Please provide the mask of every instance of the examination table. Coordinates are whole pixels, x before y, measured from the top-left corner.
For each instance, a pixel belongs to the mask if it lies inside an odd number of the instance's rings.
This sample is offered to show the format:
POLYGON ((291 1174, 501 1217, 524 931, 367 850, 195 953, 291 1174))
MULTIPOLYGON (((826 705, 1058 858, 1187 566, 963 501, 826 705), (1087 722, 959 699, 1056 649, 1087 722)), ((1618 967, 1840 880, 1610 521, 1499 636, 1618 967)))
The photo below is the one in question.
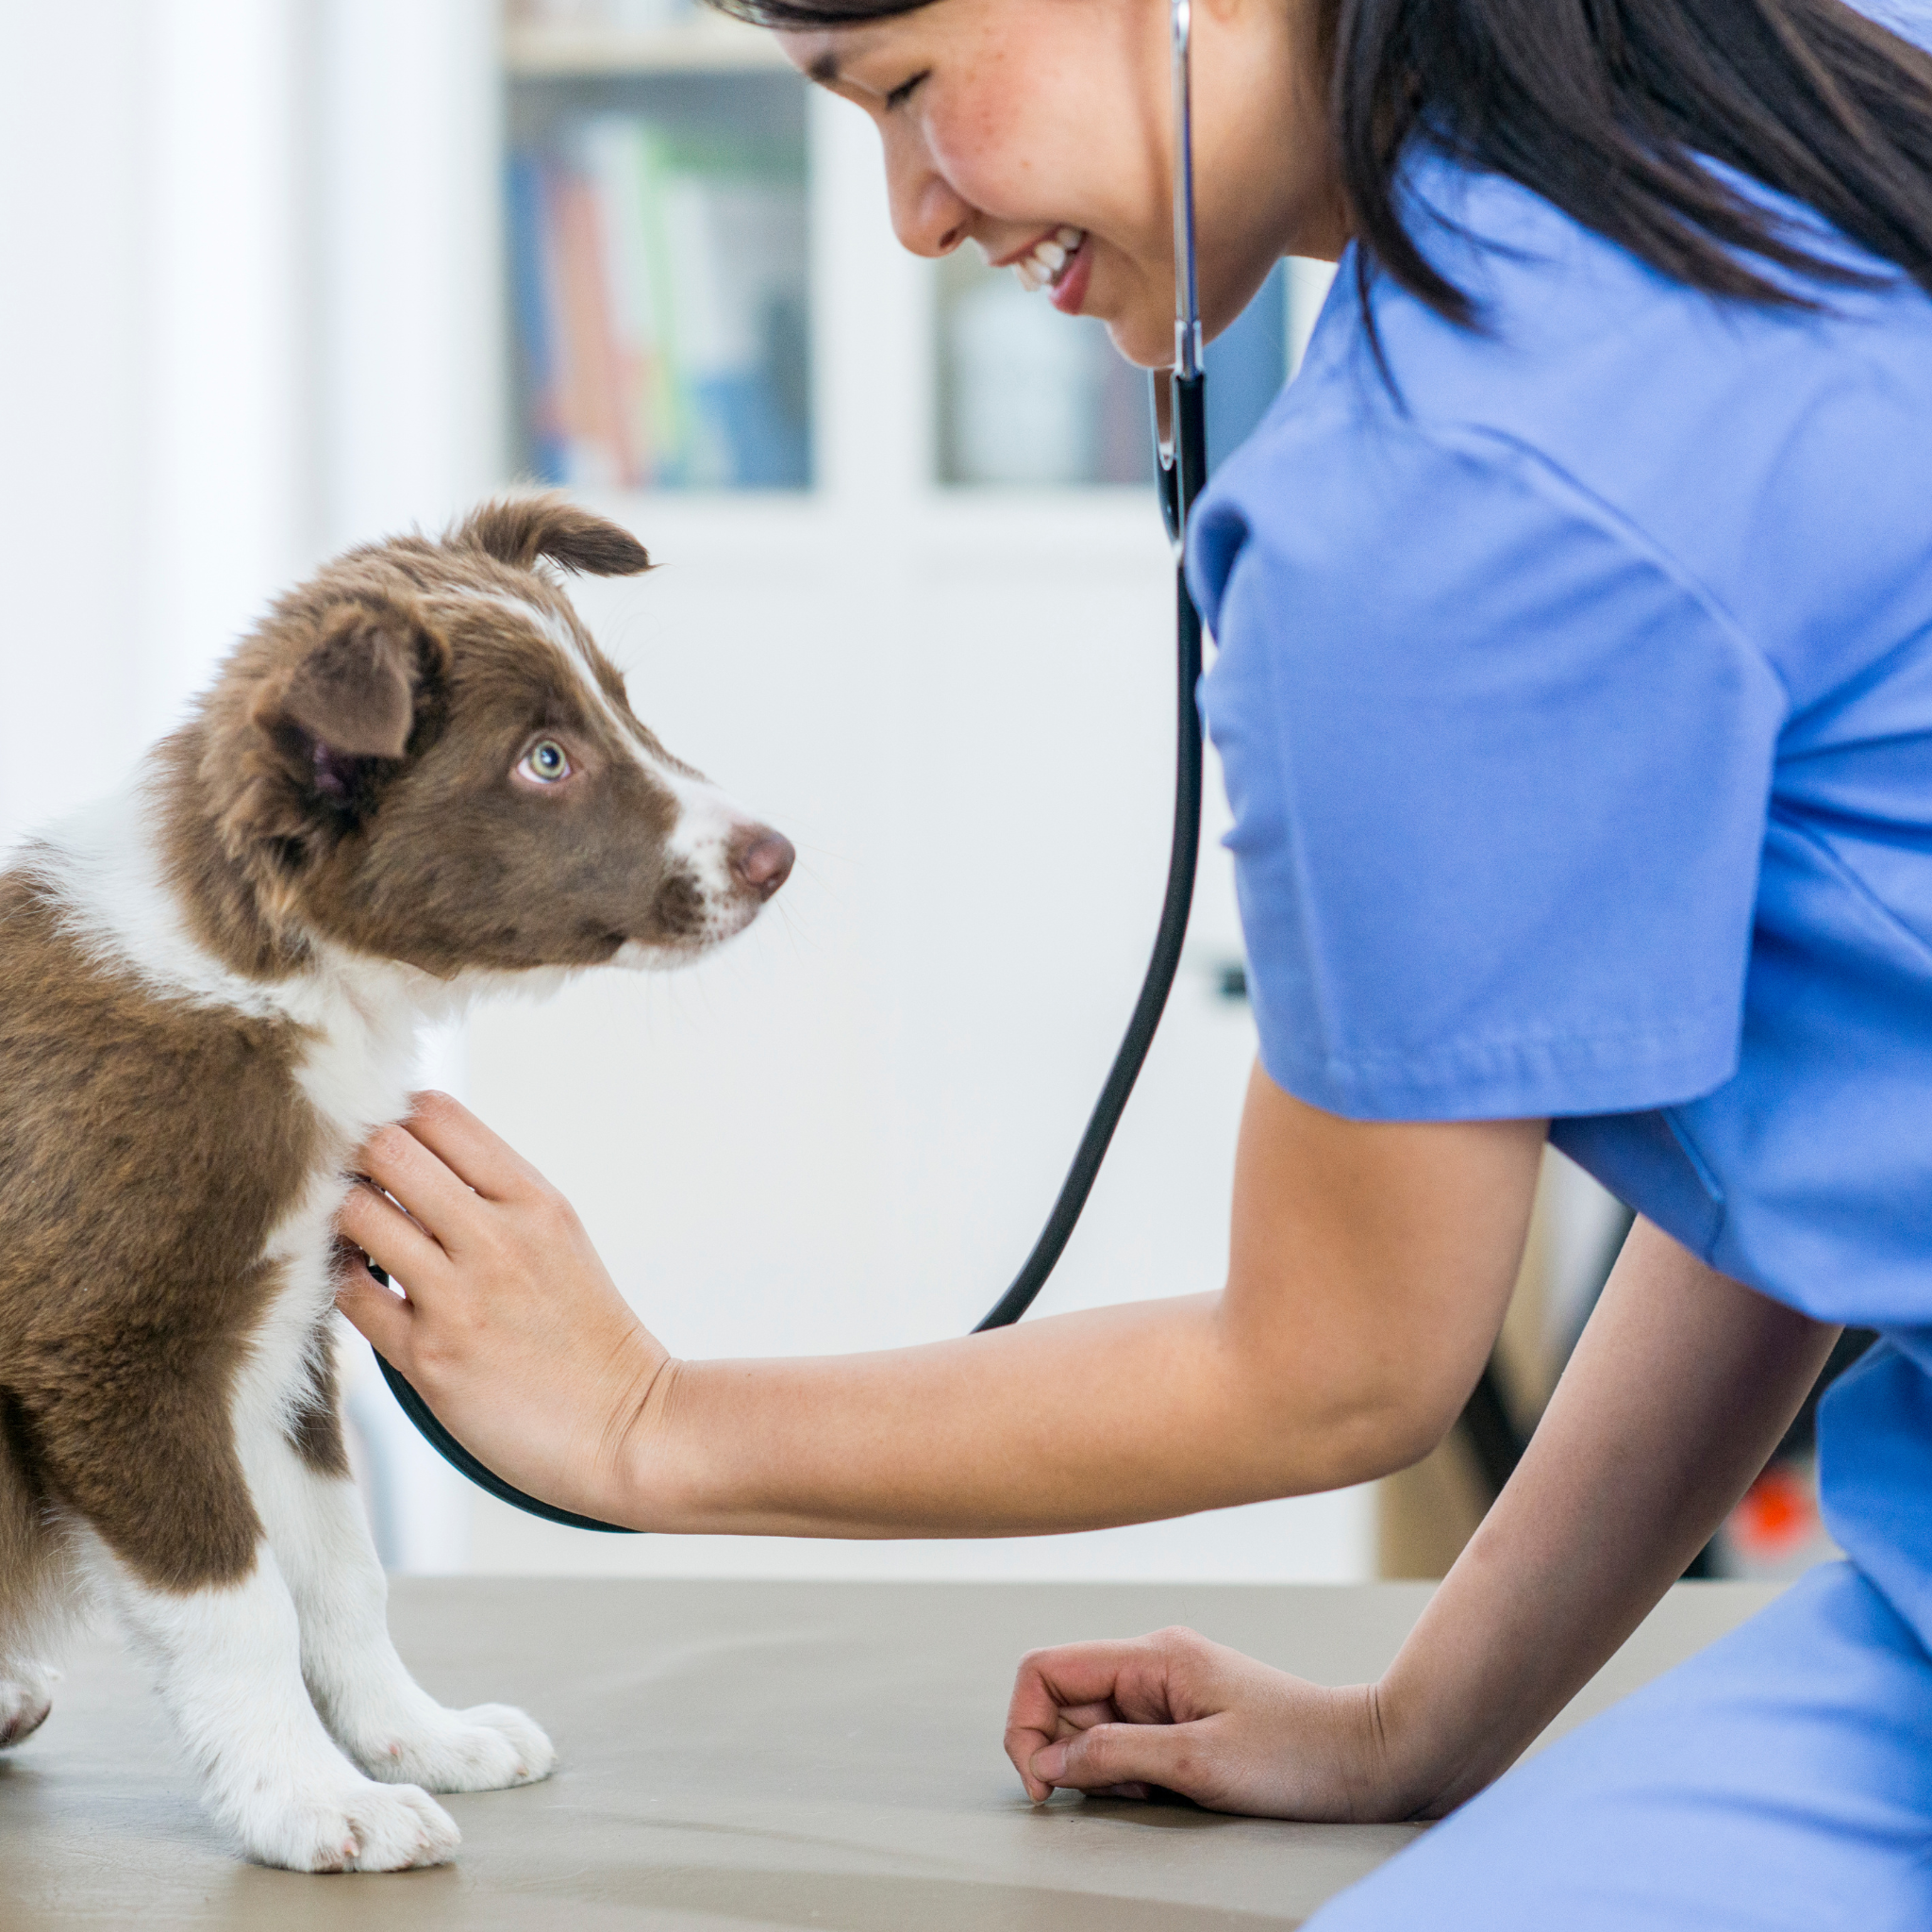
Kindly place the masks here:
MULTIPOLYGON (((1430 1586, 817 1584, 754 1582, 397 1579, 391 1618, 400 1649, 427 1689, 457 1707, 491 1699, 523 1704, 550 1731, 562 1758, 555 1779, 535 1788, 445 1799, 465 1838, 453 1867, 397 1874, 309 1877, 240 1865, 217 1842, 151 1694, 111 1637, 75 1650, 44 1729, 0 1759, 0 1923, 10 1932, 79 1927, 214 1927, 416 1932, 808 1927, 832 1932, 1180 1932, 1290 1926, 1409 1840, 1412 1826, 1303 1826, 1061 1794, 1038 1811, 1025 1801, 999 1746, 1015 1662, 1031 1646, 1184 1624, 1317 1680, 1355 1682, 1380 1670, 1418 1614, 1430 1586)), ((1766 1586, 1681 1584, 1559 1722, 1574 1723, 1716 1637, 1770 1599, 1766 1586)))

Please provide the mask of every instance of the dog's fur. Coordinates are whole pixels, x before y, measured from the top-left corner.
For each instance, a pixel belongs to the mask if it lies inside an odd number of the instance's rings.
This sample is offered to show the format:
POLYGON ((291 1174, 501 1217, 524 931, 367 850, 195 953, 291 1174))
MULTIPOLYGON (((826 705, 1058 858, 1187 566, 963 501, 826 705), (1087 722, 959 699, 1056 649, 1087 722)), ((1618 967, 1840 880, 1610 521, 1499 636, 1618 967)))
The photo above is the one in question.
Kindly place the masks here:
POLYGON ((672 965, 741 928, 785 875, 791 850, 671 756, 630 712, 622 680, 575 617, 554 568, 619 575, 646 568, 646 553, 623 530, 546 494, 489 503, 440 542, 411 537, 352 552, 282 601, 233 654, 186 727, 157 748, 126 792, 25 848, 0 877, 0 1746, 29 1733, 47 1713, 49 1673, 35 1661, 68 1606, 98 1594, 111 1601, 152 1671, 217 1817, 251 1858, 298 1869, 389 1869, 446 1859, 458 1834, 426 1791, 492 1789, 546 1775, 555 1753, 534 1723, 508 1707, 444 1710, 411 1681, 386 1635, 385 1589, 344 1455, 331 1353, 332 1222, 358 1143, 405 1111, 418 1030, 486 987, 602 963, 672 965))

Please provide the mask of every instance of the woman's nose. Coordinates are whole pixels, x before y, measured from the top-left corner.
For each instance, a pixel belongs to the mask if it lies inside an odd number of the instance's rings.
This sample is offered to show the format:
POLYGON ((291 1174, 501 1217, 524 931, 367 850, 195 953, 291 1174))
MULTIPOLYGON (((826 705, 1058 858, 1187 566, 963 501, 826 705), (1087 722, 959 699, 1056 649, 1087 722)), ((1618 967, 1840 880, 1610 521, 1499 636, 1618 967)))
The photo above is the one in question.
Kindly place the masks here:
POLYGON ((888 154, 889 190, 892 225, 901 245, 915 255, 932 258, 951 254, 969 237, 973 209, 931 166, 924 152, 888 154))

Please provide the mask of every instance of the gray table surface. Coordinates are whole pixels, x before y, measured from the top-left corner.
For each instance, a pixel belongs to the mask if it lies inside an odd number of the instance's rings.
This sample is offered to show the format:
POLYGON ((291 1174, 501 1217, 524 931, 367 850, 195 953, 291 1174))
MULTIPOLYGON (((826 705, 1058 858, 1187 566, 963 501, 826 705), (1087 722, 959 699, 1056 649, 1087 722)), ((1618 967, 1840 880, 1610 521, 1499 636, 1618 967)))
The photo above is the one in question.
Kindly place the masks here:
MULTIPOLYGON (((1428 1586, 1272 1587, 403 1579, 393 1586, 391 1622, 401 1649, 426 1686, 448 1702, 515 1701, 545 1724, 562 1755, 558 1775, 539 1788, 444 1799, 465 1835, 454 1867, 406 1874, 310 1877, 244 1866, 225 1853, 203 1816, 155 1700, 108 1635, 73 1650, 51 1720, 30 1741, 0 1757, 0 1923, 10 1932, 79 1927, 443 1928, 824 1928, 824 1932, 1180 1932, 1291 1926, 1410 1840, 1412 1827, 1293 1825, 1061 1794, 1041 1810, 1026 1804, 999 1747, 1015 1660, 1030 1646, 1184 1623, 1318 1681, 1357 1682, 1380 1671, 1420 1612, 1428 1586)), ((1762 1586, 1680 1585, 1554 1728, 1576 1722, 1731 1627, 1774 1594, 1762 1586)))

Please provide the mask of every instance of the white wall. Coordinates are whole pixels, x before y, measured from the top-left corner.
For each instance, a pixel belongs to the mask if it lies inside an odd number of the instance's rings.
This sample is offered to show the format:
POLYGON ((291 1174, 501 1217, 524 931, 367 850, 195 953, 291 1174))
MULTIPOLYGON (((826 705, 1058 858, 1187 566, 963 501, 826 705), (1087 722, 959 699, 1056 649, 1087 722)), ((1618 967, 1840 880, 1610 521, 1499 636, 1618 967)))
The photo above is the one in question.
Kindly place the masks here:
POLYGON ((165 729, 270 596, 318 558, 318 522, 311 457, 316 398, 312 389, 307 9, 295 0, 152 0, 142 14, 145 208, 141 257, 142 382, 145 403, 139 677, 143 738, 165 729))
POLYGON ((416 525, 435 530, 505 476, 497 215, 499 178, 494 5, 476 0, 318 0, 315 35, 317 333, 323 533, 327 550, 416 525))
POLYGON ((12 716, 37 721, 0 771, 0 838, 64 810, 115 782, 275 591, 317 557, 312 384, 308 8, 298 0, 114 0, 83 8, 13 8, 0 75, 0 209, 9 289, 0 314, 0 407, 7 463, 0 484, 15 586, 1 643, 12 716))
POLYGON ((9 586, 0 646, 4 657, 8 753, 0 762, 0 840, 83 801, 114 781, 140 742, 138 697, 128 681, 129 643, 142 612, 143 387, 142 123, 145 108, 140 0, 85 8, 14 8, 0 73, 0 253, 8 282, 0 308, 0 507, 9 586))

